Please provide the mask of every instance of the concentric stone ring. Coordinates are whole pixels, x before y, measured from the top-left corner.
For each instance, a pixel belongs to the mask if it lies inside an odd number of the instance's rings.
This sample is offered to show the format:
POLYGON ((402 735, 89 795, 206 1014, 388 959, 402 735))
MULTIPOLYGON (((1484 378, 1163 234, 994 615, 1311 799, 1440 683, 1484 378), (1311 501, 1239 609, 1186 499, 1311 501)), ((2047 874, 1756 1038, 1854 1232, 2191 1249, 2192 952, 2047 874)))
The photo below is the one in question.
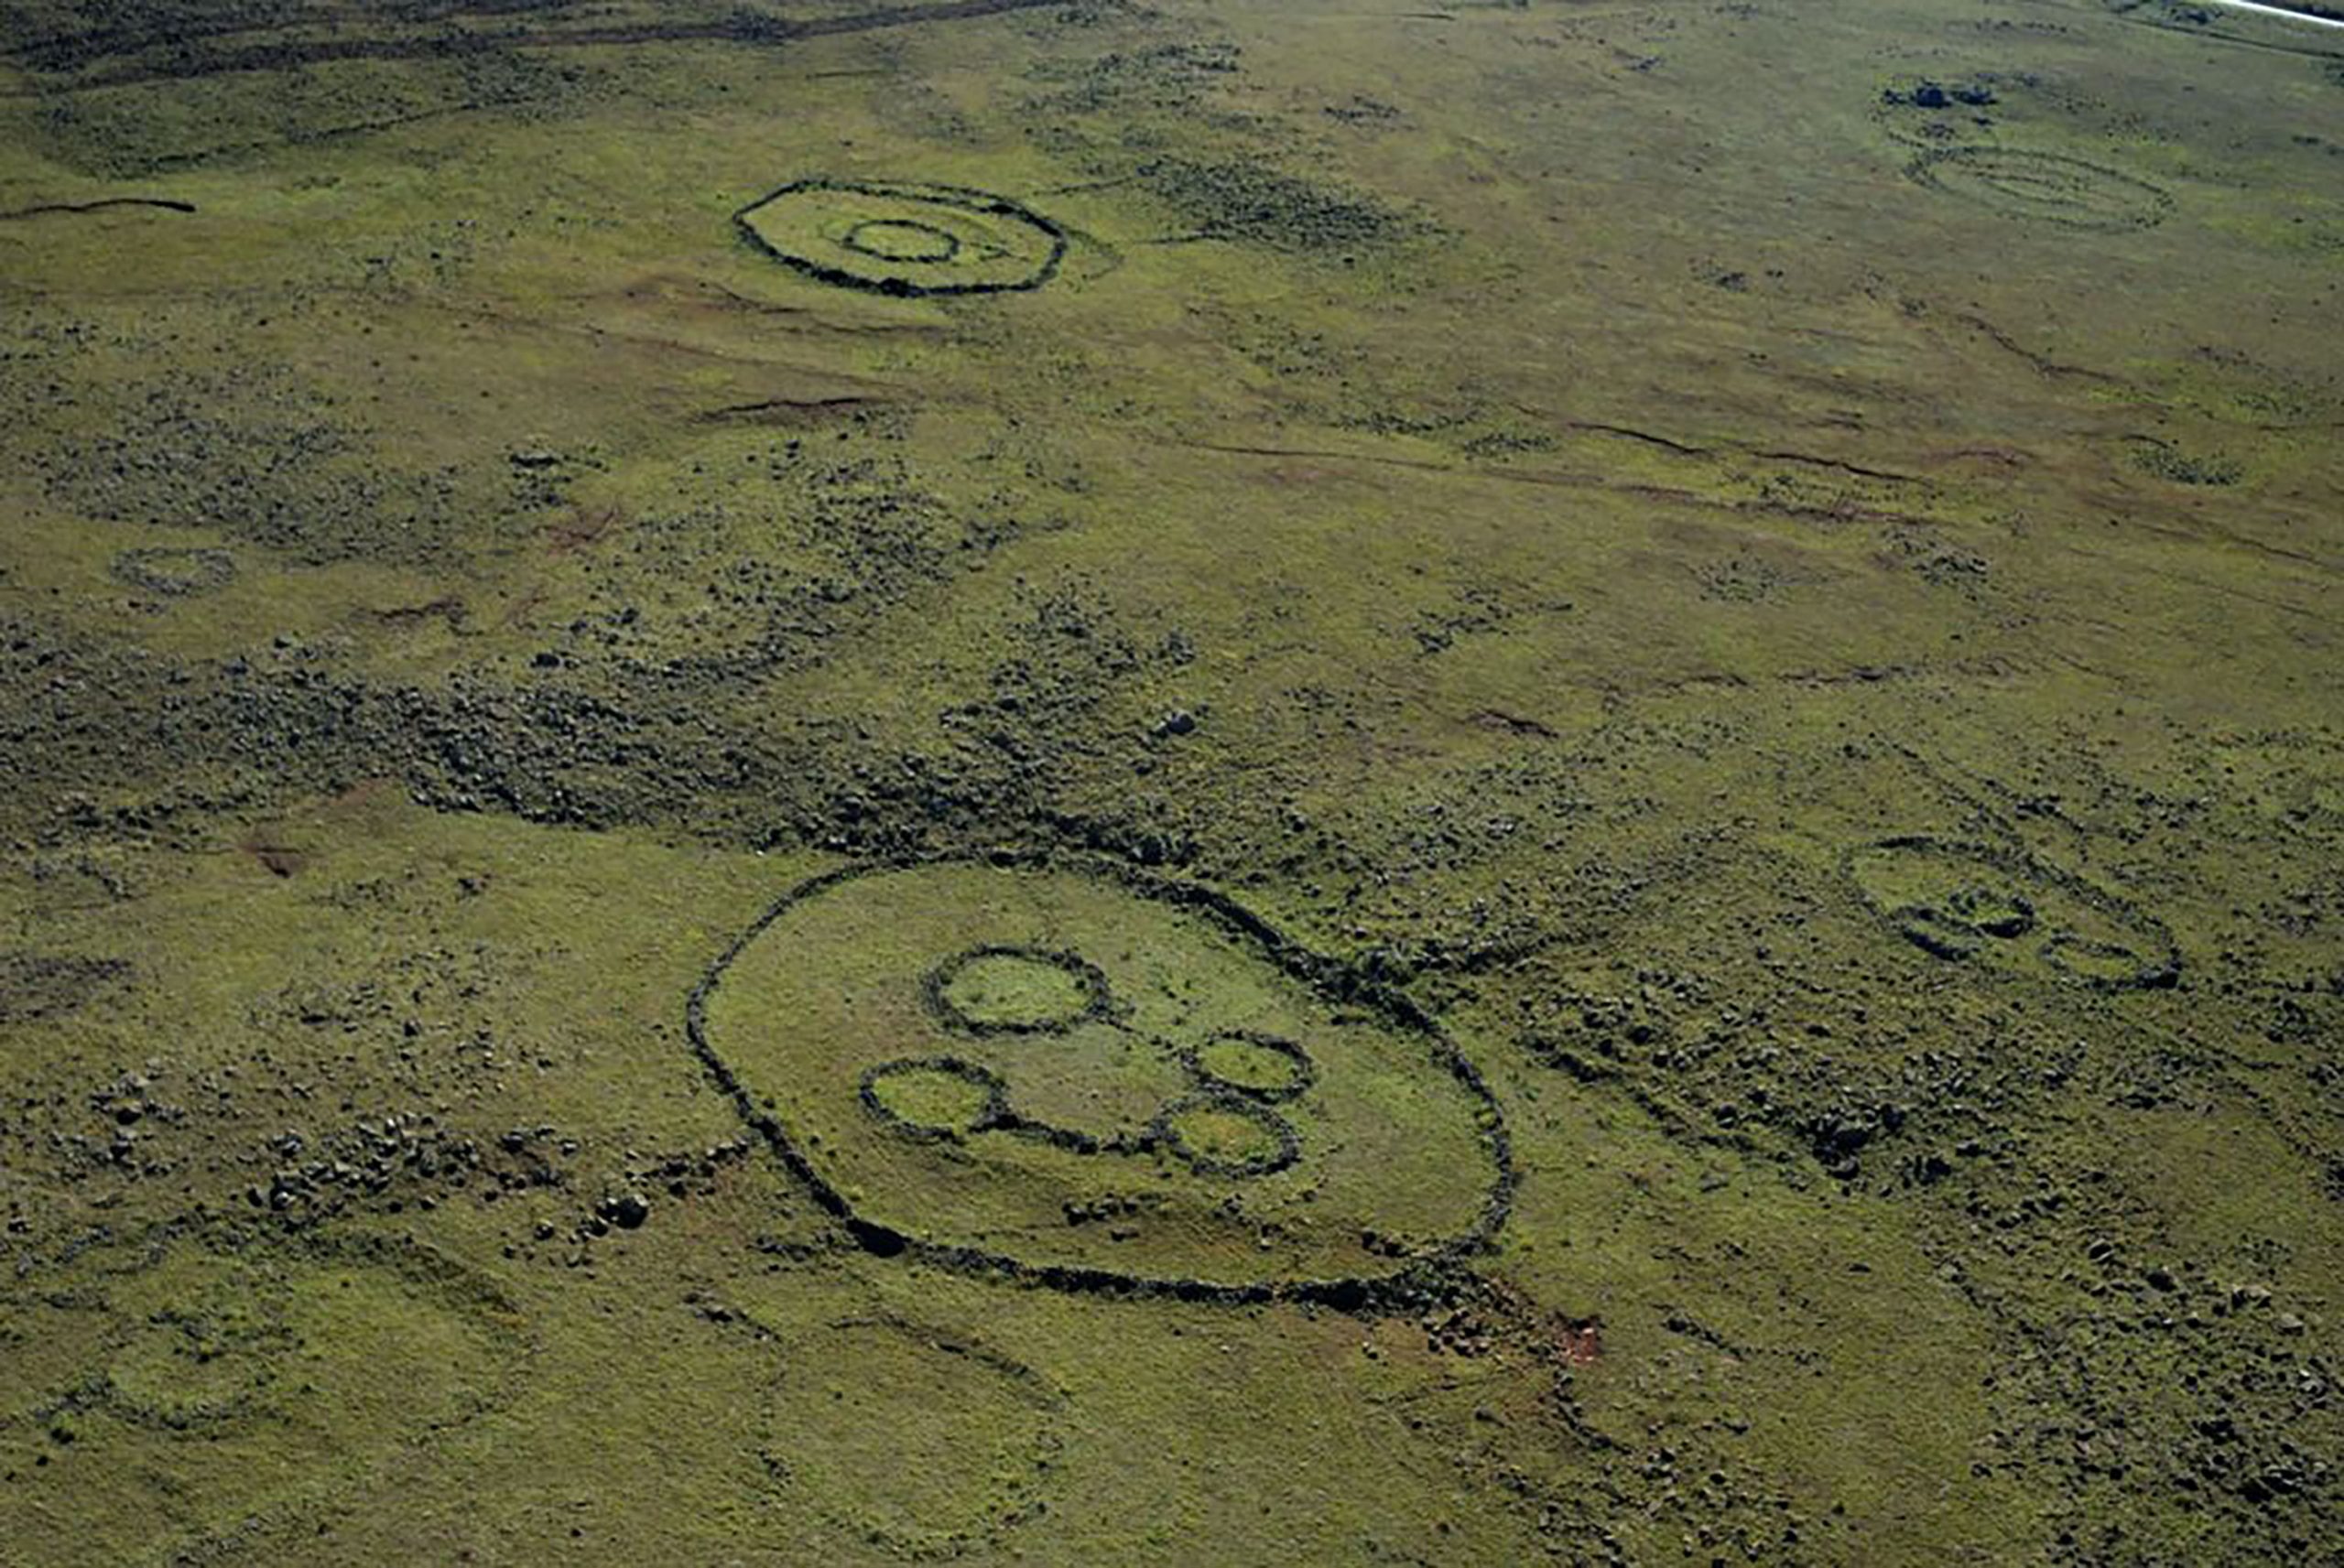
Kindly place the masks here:
POLYGON ((953 186, 808 178, 782 186, 734 213, 736 228, 750 247, 819 283, 906 297, 985 294, 1036 288, 1054 276, 1068 249, 1069 235, 1058 223, 1015 200, 981 190, 953 186))

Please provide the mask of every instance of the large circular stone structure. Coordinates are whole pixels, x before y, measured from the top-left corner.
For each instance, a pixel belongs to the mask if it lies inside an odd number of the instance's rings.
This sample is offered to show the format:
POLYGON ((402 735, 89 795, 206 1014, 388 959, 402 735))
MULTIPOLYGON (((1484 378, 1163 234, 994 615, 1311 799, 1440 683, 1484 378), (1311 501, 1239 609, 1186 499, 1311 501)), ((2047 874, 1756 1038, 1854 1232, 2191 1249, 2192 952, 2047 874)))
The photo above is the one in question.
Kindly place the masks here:
POLYGON ((2162 221, 2174 205, 2165 190, 2138 177, 2070 155, 2004 146, 1971 146, 1947 147, 1924 153, 1908 167, 1909 177, 1926 187, 1966 199, 2005 215, 2086 230, 2110 232, 2152 227, 2162 221))
POLYGON ((1375 993, 1216 893, 1102 862, 950 863, 899 866, 818 879, 783 898, 720 960, 690 1001, 690 1033, 712 1071, 819 1199, 873 1249, 1055 1286, 1232 1300, 1303 1299, 1362 1305, 1393 1281, 1479 1247, 1503 1222, 1514 1178, 1499 1110, 1474 1069, 1405 1002, 1375 993))
POLYGON ((1068 248, 1068 234, 1057 222, 1007 198, 961 187, 806 178, 779 188, 734 214, 741 234, 754 249, 820 282, 901 297, 970 295, 1035 288, 1054 276, 1068 248))

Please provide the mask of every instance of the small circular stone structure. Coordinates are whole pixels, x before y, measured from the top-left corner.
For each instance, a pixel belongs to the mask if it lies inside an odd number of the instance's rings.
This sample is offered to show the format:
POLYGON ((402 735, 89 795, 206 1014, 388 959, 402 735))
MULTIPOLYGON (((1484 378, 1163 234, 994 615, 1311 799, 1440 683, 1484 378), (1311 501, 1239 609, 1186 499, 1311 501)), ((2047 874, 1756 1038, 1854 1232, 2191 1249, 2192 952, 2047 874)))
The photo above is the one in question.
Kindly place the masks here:
POLYGON ((968 188, 906 182, 855 181, 816 178, 791 182, 738 211, 734 222, 747 243, 761 253, 823 283, 906 297, 982 294, 1036 288, 1054 276, 1068 249, 1069 236, 1057 222, 1008 198, 968 188))
POLYGON ((1991 886, 1965 888, 1957 892, 1947 901, 1949 913, 1976 932, 1991 938, 2009 940, 2023 936, 2035 928, 2035 917, 2033 904, 2024 895, 1991 886))
POLYGON ((1505 1220, 1514 1178, 1503 1118, 1479 1075, 1405 1000, 1297 946, 1249 911, 1210 890, 1101 859, 887 864, 817 879, 785 896, 719 960, 689 1001, 689 1034, 713 1076, 825 1208, 874 1252, 1066 1290, 1240 1302, 1286 1299, 1362 1308, 1403 1280, 1481 1248, 1505 1220), (1401 1258, 1366 1239, 1395 1233, 1425 1240, 1401 1258), (1115 1213, 1113 1225, 1069 1224, 1069 1214, 1115 1213))
POLYGON ((1963 146, 1926 151, 1908 165, 1907 175, 1926 187, 1968 200, 2009 216, 2099 232, 2148 228, 2163 221, 2173 206, 2171 196, 2147 181, 2107 167, 2067 155, 1999 146, 1963 146))
POLYGON ((1247 1179, 1275 1173, 1292 1165, 1300 1154, 1300 1141, 1290 1122, 1258 1101, 1232 1094, 1210 1090, 1172 1103, 1160 1113, 1154 1129, 1156 1137, 1194 1170, 1203 1174, 1247 1179))
POLYGON ((952 261, 962 249, 962 240, 946 229, 931 223, 904 219, 869 220, 852 226, 841 240, 844 248, 890 263, 938 264, 952 261))
POLYGON ((954 957, 930 973, 924 988, 932 1011, 947 1027, 971 1034, 1065 1033, 1084 1021, 1102 1021, 1112 1016, 1112 1003, 1104 974, 1076 954, 1015 946, 992 945, 975 947, 954 957))
POLYGON ((952 1056, 884 1062, 864 1072, 859 1094, 872 1114, 898 1127, 913 1137, 962 1139, 1001 1123, 1009 1115, 1003 1080, 987 1069, 952 1056))
POLYGON ((263 1277, 224 1260, 217 1274, 144 1319, 113 1354, 103 1374, 103 1398, 114 1413, 143 1423, 182 1431, 228 1422, 254 1412, 269 1392, 282 1358, 296 1348, 289 1318, 263 1277))
POLYGON ((2008 878, 1966 882, 1930 901, 1904 903, 1889 912, 1915 944, 1944 957, 1969 957, 1991 942, 2014 940, 2034 930, 2036 919, 2033 903, 2008 878))
POLYGON ((214 547, 143 547, 123 551, 114 557, 109 569, 115 579, 128 586, 167 597, 185 597, 218 590, 233 581, 238 573, 234 557, 229 551, 214 547))
POLYGON ((1184 1054, 1187 1065, 1199 1081, 1214 1089, 1273 1103, 1299 1096, 1312 1081, 1314 1068, 1307 1053, 1292 1041, 1255 1032, 1234 1032, 1212 1037, 1184 1054))
POLYGON ((2044 964, 2071 979, 2094 987, 2122 989, 2143 983, 2140 978, 2144 972, 2144 954, 2137 947, 2123 942, 2089 937, 2068 929, 2053 933, 2044 942, 2039 954, 2044 964))

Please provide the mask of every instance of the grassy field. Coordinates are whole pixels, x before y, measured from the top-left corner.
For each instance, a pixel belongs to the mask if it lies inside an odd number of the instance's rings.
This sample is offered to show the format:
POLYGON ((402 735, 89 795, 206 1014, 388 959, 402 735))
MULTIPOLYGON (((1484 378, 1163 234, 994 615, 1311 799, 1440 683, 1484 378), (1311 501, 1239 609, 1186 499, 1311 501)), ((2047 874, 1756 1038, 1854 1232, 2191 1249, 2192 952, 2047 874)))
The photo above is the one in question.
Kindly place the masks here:
POLYGON ((0 1563, 2208 1563, 2334 1560, 2344 1534, 2344 33, 2173 0, 1488 0, 1388 9, 1305 1, 0 1, 0 1563))

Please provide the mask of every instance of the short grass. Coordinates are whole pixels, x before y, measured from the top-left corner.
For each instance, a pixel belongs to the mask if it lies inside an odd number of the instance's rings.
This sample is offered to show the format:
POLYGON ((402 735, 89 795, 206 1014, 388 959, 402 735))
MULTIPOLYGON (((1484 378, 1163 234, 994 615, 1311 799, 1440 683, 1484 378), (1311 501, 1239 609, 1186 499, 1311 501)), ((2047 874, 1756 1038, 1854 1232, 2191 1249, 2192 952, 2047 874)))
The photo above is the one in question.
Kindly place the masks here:
MULTIPOLYGON (((443 15, 22 2, 0 31, 0 1562, 2317 1562, 2335 1556, 2344 981, 2344 698, 2336 676, 2344 59, 2331 33, 2157 0, 1528 0, 1374 12, 1324 5, 495 8, 443 15), (938 278, 902 189, 984 191, 1062 230, 1065 252, 1036 287, 927 296, 828 282, 748 243, 734 214, 792 182, 896 192, 783 238, 938 278)), ((968 281, 1032 280, 1006 209, 955 209, 968 281)))

